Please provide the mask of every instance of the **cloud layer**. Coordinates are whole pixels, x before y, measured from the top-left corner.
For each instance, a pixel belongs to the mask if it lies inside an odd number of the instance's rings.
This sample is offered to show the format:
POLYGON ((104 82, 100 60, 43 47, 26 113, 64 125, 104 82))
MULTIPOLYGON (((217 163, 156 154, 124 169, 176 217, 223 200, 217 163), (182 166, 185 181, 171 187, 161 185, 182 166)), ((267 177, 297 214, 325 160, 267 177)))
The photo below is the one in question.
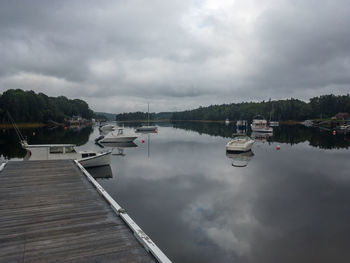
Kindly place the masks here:
POLYGON ((216 103, 238 102, 245 100, 277 99, 294 97, 304 99, 325 93, 348 94, 350 79, 350 36, 347 31, 350 26, 350 8, 346 0, 304 1, 273 0, 263 1, 254 0, 226 1, 180 1, 156 0, 151 2, 138 0, 124 1, 60 1, 56 3, 33 0, 29 1, 1 1, 0 6, 0 92, 10 88, 30 89, 55 96, 60 95, 87 100, 94 110, 114 112, 145 110, 148 101, 153 111, 169 111, 186 109, 216 103))

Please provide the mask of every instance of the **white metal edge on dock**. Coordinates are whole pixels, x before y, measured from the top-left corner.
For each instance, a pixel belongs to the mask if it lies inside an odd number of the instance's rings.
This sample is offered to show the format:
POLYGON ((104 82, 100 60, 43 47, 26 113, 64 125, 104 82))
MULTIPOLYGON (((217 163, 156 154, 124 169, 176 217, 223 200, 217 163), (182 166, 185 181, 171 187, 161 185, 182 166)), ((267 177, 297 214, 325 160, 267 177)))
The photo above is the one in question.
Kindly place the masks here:
POLYGON ((0 166, 0 172, 3 170, 7 163, 5 162, 3 162, 0 166))
POLYGON ((105 199, 110 205, 115 213, 122 218, 125 223, 126 223, 133 232, 135 236, 148 252, 149 252, 161 263, 171 263, 170 259, 168 258, 146 234, 132 219, 125 211, 103 188, 76 159, 74 161, 79 168, 91 183, 94 185, 97 190, 105 199))

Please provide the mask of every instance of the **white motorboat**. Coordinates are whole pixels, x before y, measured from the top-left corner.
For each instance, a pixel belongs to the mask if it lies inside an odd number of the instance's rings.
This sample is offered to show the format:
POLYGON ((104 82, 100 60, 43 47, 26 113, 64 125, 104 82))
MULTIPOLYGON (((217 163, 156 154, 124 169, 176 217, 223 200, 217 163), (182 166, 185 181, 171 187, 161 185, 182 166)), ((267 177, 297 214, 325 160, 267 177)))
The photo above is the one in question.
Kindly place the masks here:
POLYGON ((227 143, 226 147, 226 151, 233 152, 246 152, 251 150, 253 143, 254 145, 254 140, 245 134, 234 134, 233 137, 233 139, 227 143))
POLYGON ((70 159, 79 161, 85 168, 90 167, 94 167, 108 165, 110 164, 111 151, 105 152, 83 151, 77 151, 74 144, 47 144, 29 145, 26 140, 22 140, 21 143, 22 147, 27 151, 26 160, 51 160, 70 159))
POLYGON ((128 142, 133 142, 138 136, 135 134, 124 134, 124 128, 117 128, 117 133, 113 132, 111 132, 107 135, 102 138, 103 139, 98 140, 99 143, 109 143, 128 142))
POLYGON ((266 120, 264 119, 260 116, 255 116, 251 125, 251 128, 253 132, 265 132, 269 133, 273 132, 273 128, 269 127, 266 120))

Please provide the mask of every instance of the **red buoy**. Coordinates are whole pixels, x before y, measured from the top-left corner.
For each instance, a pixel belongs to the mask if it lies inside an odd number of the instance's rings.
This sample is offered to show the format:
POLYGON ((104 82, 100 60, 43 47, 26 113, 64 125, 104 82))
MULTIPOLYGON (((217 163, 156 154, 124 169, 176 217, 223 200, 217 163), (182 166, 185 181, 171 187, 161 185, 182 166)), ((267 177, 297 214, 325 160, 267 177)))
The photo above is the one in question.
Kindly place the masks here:
POLYGON ((336 131, 334 129, 332 133, 334 134, 332 135, 336 135, 336 131))
POLYGON ((145 141, 146 140, 142 139, 142 143, 145 143, 145 141))
POLYGON ((276 148, 276 150, 280 150, 280 145, 277 145, 276 148))

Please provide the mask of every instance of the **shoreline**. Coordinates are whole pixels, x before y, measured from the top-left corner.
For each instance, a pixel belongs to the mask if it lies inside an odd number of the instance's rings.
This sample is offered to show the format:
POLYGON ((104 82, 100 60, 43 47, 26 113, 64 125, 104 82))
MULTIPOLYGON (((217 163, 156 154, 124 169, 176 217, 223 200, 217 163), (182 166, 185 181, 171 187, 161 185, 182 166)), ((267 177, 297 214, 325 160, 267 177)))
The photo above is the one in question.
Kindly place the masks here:
MULTIPOLYGON (((225 120, 151 120, 148 122, 152 123, 161 122, 192 122, 209 123, 225 123, 225 120)), ((146 120, 125 120, 123 121, 118 121, 116 122, 125 123, 145 123, 148 121, 146 120)), ((280 124, 283 124, 294 125, 303 123, 300 121, 296 121, 290 120, 288 121, 279 121, 280 124)), ((230 123, 234 123, 237 121, 230 121, 230 123)))

